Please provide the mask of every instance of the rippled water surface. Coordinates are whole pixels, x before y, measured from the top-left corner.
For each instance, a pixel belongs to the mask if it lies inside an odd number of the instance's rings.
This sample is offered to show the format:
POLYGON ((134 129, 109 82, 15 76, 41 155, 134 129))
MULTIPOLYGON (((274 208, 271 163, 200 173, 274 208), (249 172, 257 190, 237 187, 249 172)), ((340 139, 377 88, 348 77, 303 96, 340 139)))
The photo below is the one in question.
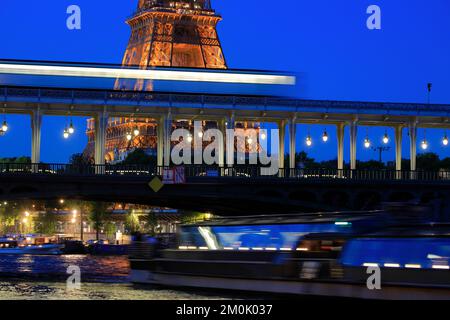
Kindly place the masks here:
POLYGON ((35 299, 39 300, 48 299, 112 300, 116 299, 127 300, 182 300, 205 299, 221 299, 225 297, 208 293, 197 293, 153 288, 142 286, 136 286, 129 283, 129 266, 128 259, 122 256, 108 257, 81 255, 42 256, 20 255, 4 256, 0 255, 0 300, 35 299), (69 266, 78 266, 81 271, 81 290, 70 290, 65 286, 68 275, 66 271, 69 266))

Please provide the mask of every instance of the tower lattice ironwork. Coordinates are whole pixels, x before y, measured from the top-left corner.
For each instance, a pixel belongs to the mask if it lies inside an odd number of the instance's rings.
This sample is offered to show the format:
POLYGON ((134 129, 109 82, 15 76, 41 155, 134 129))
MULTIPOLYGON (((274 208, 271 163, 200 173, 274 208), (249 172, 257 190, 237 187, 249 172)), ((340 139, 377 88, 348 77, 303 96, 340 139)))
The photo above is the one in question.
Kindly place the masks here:
MULTIPOLYGON (((220 69, 226 69, 227 66, 216 29, 217 23, 223 19, 212 8, 209 0, 184 0, 180 1, 168 0, 139 0, 137 12, 126 22, 131 28, 131 36, 121 64, 128 67, 137 67, 144 69, 155 67, 174 67, 220 69)), ((116 83, 116 89, 141 90, 152 90, 152 81, 134 81, 118 79, 116 83)))
MULTIPOLYGON (((136 12, 126 22, 131 28, 131 35, 122 62, 123 67, 136 67, 142 69, 147 69, 155 67, 174 67, 216 69, 228 69, 216 28, 222 18, 211 6, 210 0, 139 0, 136 12)), ((143 119, 135 115, 129 117, 109 118, 105 148, 105 160, 112 163, 124 160, 128 153, 136 149, 143 149, 150 154, 156 154, 157 136, 157 121, 153 119, 143 119), (139 130, 139 135, 130 137, 135 129, 139 130)), ((153 87, 152 81, 120 79, 116 79, 115 90, 151 91, 153 87)), ((88 144, 84 151, 84 157, 93 161, 95 128, 93 119, 89 119, 87 128, 88 144)), ((190 127, 189 122, 178 121, 173 123, 173 128, 182 127, 190 127)), ((216 124, 206 121, 202 124, 205 129, 212 127, 216 124)), ((243 123, 244 127, 256 125, 243 123)))

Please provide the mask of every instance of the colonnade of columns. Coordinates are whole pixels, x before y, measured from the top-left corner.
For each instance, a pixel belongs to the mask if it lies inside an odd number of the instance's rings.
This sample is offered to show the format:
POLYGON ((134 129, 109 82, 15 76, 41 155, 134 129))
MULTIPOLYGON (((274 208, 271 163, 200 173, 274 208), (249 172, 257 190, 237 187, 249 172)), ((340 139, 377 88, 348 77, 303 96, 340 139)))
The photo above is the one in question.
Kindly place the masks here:
MULTIPOLYGON (((348 124, 350 133, 350 170, 357 170, 357 144, 358 122, 356 119, 348 123, 343 122, 336 125, 337 149, 337 166, 338 170, 344 169, 344 146, 345 128, 348 124)), ((417 150, 417 122, 411 122, 409 126, 410 148, 410 155, 411 161, 410 170, 414 172, 417 168, 416 166, 417 150)), ((395 153, 396 171, 402 171, 402 153, 403 131, 403 125, 398 125, 394 126, 395 134, 395 153)), ((296 165, 295 161, 297 124, 294 118, 289 121, 289 139, 290 153, 289 169, 295 169, 296 165)), ((284 143, 285 139, 285 121, 278 121, 279 128, 280 140, 279 148, 280 160, 280 165, 283 166, 284 162, 285 147, 284 143)))
MULTIPOLYGON (((170 161, 171 145, 170 140, 173 118, 169 111, 158 119, 157 138, 157 162, 158 166, 170 166, 170 161)), ((341 122, 336 125, 337 149, 337 168, 341 170, 344 169, 344 136, 345 127, 349 125, 350 135, 350 167, 352 170, 356 169, 356 160, 358 121, 356 119, 347 123, 341 122)), ((297 119, 294 117, 290 119, 278 121, 279 137, 279 148, 278 152, 280 168, 284 168, 285 153, 286 124, 288 125, 289 139, 289 169, 295 169, 296 165, 295 152, 296 154, 297 119)), ((96 166, 105 164, 105 154, 106 132, 108 121, 108 112, 100 112, 95 117, 95 153, 94 157, 96 166)), ((41 129, 42 123, 42 114, 39 108, 31 114, 32 140, 32 154, 31 158, 32 162, 36 164, 40 162, 41 129)), ((410 151, 410 171, 416 171, 417 144, 417 122, 412 121, 409 125, 410 151)), ((395 133, 395 148, 396 170, 402 170, 402 135, 403 125, 398 125, 394 127, 395 133)), ((234 129, 236 121, 234 113, 232 113, 228 116, 223 118, 218 121, 218 127, 224 135, 227 129, 234 129)), ((225 165, 225 152, 226 138, 223 145, 219 147, 219 157, 221 166, 225 165)))

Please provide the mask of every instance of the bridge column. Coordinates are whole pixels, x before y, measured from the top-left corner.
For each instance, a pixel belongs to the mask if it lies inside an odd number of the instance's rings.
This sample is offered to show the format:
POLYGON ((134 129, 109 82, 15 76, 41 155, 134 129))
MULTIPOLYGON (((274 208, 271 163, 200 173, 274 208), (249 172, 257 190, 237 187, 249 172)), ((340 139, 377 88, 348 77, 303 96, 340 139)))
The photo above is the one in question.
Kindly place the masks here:
MULTIPOLYGON (((40 109, 38 108, 39 109, 33 111, 31 115, 32 140, 31 160, 32 164, 39 164, 40 162, 41 137, 42 114, 41 113, 40 109)), ((38 172, 38 166, 33 166, 32 171, 36 173, 38 172)))
POLYGON ((219 155, 219 165, 220 167, 224 167, 225 163, 225 156, 226 136, 226 130, 227 126, 226 125, 227 121, 226 118, 224 118, 217 121, 217 125, 220 132, 222 133, 223 139, 222 143, 219 146, 219 151, 218 149, 219 155))
POLYGON ((169 167, 171 163, 170 159, 171 153, 171 143, 172 123, 172 115, 170 111, 165 117, 165 119, 163 127, 163 146, 164 166, 169 167))
POLYGON ((337 126, 337 166, 338 170, 342 171, 344 168, 344 137, 345 123, 339 123, 337 126))
MULTIPOLYGON (((158 169, 164 165, 164 132, 165 120, 165 116, 161 116, 158 120, 157 133, 157 163, 158 169)), ((163 174, 159 172, 158 172, 158 174, 163 174)))
MULTIPOLYGON (((225 126, 226 130, 234 130, 236 121, 234 112, 233 112, 228 116, 226 118, 225 126)), ((234 162, 234 148, 233 146, 232 150, 225 149, 226 154, 227 164, 228 167, 232 167, 234 162)), ((233 137, 234 140, 234 133, 231 137, 225 131, 224 135, 224 139, 225 145, 227 145, 227 141, 233 137)), ((234 141, 232 143, 230 140, 230 145, 234 145, 234 141)), ((231 172, 233 171, 229 170, 229 174, 233 173, 231 172)))
POLYGON ((279 134, 279 151, 278 149, 279 155, 279 162, 280 174, 284 176, 284 171, 285 151, 285 142, 286 124, 286 120, 282 120, 278 122, 279 134))
POLYGON ((296 138, 297 128, 296 117, 294 117, 289 120, 289 142, 290 146, 289 153, 290 151, 289 163, 289 167, 293 174, 293 172, 296 167, 296 138))
POLYGON ((350 127, 350 169, 352 170, 356 170, 356 163, 357 143, 357 122, 356 120, 351 122, 350 127))
MULTIPOLYGON (((97 114, 95 118, 95 156, 94 154, 95 161, 95 165, 100 166, 105 166, 105 151, 106 135, 106 131, 108 123, 108 115, 105 111, 97 114)), ((96 170, 96 174, 104 174, 104 167, 97 167, 96 170)))
POLYGON ((396 169, 397 171, 401 171, 402 169, 402 133, 403 127, 400 125, 399 125, 395 127, 395 138, 396 154, 395 159, 396 157, 396 169))
POLYGON ((417 167, 416 168, 417 150, 417 123, 416 121, 409 123, 410 148, 410 170, 412 171, 416 171, 417 167))

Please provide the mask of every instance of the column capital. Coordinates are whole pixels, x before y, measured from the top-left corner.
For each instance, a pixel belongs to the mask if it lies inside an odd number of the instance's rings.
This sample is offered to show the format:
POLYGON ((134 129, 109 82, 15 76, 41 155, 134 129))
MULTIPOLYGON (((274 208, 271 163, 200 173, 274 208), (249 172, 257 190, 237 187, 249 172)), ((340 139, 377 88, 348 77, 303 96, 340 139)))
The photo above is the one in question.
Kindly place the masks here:
POLYGON ((297 119, 297 114, 294 114, 293 116, 288 119, 288 123, 292 124, 296 124, 298 117, 297 119))

